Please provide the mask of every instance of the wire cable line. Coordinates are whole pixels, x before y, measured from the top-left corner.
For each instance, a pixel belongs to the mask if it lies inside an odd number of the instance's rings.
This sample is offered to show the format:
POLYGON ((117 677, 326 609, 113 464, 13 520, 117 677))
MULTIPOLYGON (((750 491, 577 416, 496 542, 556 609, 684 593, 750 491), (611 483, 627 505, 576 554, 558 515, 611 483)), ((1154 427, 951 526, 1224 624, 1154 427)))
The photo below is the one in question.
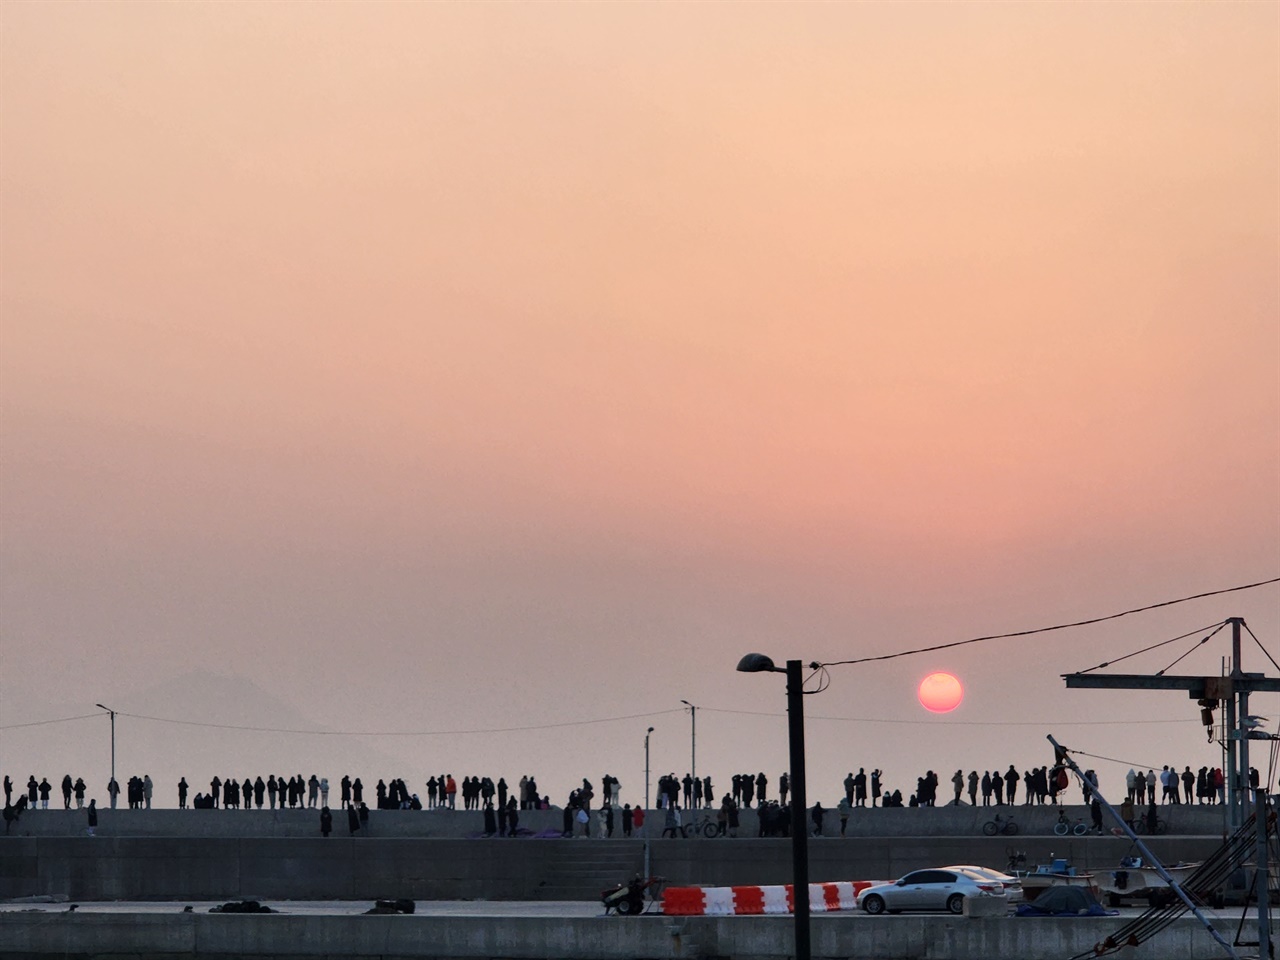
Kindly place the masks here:
MULTIPOLYGON (((998 721, 968 721, 925 719, 902 719, 878 717, 846 717, 821 715, 806 713, 806 720, 864 723, 878 723, 906 725, 932 725, 941 722, 949 726, 1027 726, 1042 727, 1051 722, 1063 726, 1131 726, 1136 724, 1157 725, 1200 723, 1199 719, 1148 719, 1128 720, 1122 719, 1108 720, 998 721)), ((785 716, 785 713, 777 713, 708 707, 699 707, 709 712, 776 718, 785 716)))
POLYGON ((70 717, 58 718, 44 720, 10 724, 0 726, 0 730, 16 729, 68 722, 89 719, 95 719, 104 716, 104 714, 98 713, 70 717))
POLYGON ((815 667, 825 667, 881 661, 947 649, 993 640, 1022 637, 1099 623, 1130 615, 1199 599, 1251 589, 1280 582, 1280 576, 1260 581, 1146 605, 1112 614, 1056 625, 1000 634, 977 637, 938 645, 875 656, 810 664, 815 667))
POLYGON ((1247 623, 1243 623, 1245 629, 1254 640, 1267 658, 1273 666, 1280 670, 1280 666, 1270 653, 1249 627, 1247 623))
POLYGON ((344 731, 317 729, 312 730, 243 725, 235 725, 143 715, 117 711, 117 715, 147 721, 199 727, 254 732, 262 732, 321 736, 385 737, 420 737, 519 732, 569 727, 629 720, 683 712, 678 708, 621 716, 519 726, 489 728, 418 731, 344 731))

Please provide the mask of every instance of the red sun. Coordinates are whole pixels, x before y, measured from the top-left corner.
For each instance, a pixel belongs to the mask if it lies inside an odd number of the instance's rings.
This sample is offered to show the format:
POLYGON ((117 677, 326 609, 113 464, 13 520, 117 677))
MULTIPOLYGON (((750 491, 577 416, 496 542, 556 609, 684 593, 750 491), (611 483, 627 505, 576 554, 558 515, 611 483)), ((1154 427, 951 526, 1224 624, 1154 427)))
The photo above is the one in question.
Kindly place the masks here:
POLYGON ((937 713, 950 712, 961 704, 964 694, 963 687, 956 677, 948 673, 940 672, 931 674, 922 680, 918 689, 918 699, 927 710, 937 713))

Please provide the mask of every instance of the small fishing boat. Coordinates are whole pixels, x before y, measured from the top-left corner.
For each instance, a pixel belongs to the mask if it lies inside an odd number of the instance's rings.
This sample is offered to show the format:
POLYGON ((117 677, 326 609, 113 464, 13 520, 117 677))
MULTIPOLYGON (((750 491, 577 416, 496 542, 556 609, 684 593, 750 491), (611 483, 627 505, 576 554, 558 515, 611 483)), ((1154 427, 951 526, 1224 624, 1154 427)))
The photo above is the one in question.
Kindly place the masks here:
POLYGON ((1030 870, 1019 874, 1025 901, 1033 901, 1047 889, 1057 886, 1078 886, 1087 888, 1095 898, 1101 894, 1093 873, 1078 872, 1066 858, 1053 858, 1047 863, 1038 864, 1030 870))
MULTIPOLYGON (((1170 902, 1176 895, 1166 881, 1153 866, 1145 863, 1141 856, 1122 857, 1118 869, 1100 872, 1098 876, 1098 886, 1105 901, 1109 906, 1119 906, 1125 898, 1144 899, 1153 906, 1170 902)), ((1164 869, 1180 886, 1199 868, 1200 863, 1182 864, 1165 865, 1164 869)))

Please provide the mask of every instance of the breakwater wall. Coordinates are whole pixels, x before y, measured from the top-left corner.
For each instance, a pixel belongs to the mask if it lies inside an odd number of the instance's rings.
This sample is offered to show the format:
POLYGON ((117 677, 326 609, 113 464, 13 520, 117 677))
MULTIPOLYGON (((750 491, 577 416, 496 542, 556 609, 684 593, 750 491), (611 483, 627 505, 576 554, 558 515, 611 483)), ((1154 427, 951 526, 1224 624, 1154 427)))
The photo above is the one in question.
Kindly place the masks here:
MULTIPOLYGON (((411 958, 513 958, 517 960, 607 960, 720 958, 726 960, 782 960, 795 954, 790 918, 740 917, 716 918, 580 918, 275 915, 32 913, 0 912, 0 956, 76 960, 121 955, 143 960, 262 958, 285 960, 322 957, 350 960, 407 960, 411 958)), ((998 957, 1022 960, 1055 960, 1086 951, 1118 926, 1121 919, 1031 919, 912 916, 893 917, 825 916, 812 918, 812 955, 816 958, 857 958, 865 960, 987 960, 998 957)), ((1193 919, 1181 918, 1143 947, 1138 955, 1170 960, 1196 960, 1219 953, 1209 935, 1193 919)), ((1221 929, 1228 938, 1234 930, 1228 921, 1221 929)))
MULTIPOLYGON (((82 900, 227 900, 237 898, 313 900, 351 900, 404 897, 419 900, 593 900, 606 887, 642 870, 645 844, 639 840, 359 838, 82 837, 0 837, 0 899, 47 895, 82 900)), ((1130 842, 1113 837, 959 837, 816 839, 809 842, 811 880, 891 879, 913 869, 950 864, 1005 865, 1010 847, 1026 851, 1030 863, 1054 854, 1070 856, 1079 867, 1112 868, 1130 848, 1130 842)), ((788 839, 653 840, 650 844, 651 870, 675 885, 781 884, 790 881, 792 847, 788 839)), ((1219 845, 1216 837, 1156 837, 1150 842, 1155 854, 1170 862, 1202 859, 1219 845)))
MULTIPOLYGON (((319 837, 319 811, 301 809, 253 810, 101 809, 97 831, 99 837, 198 837, 221 838, 266 837, 319 837)), ((981 826, 996 814, 1016 820, 1020 836, 1051 836, 1061 809, 1070 820, 1089 821, 1089 809, 1083 805, 975 807, 964 805, 929 808, 859 808, 847 821, 847 837, 912 837, 981 835, 981 826)), ((391 811, 372 810, 364 834, 379 837, 454 838, 480 834, 485 826, 482 812, 457 810, 391 811)), ((11 828, 9 836, 43 837, 84 835, 88 818, 83 810, 64 810, 28 810, 11 828)), ((1160 806, 1160 814, 1174 835, 1223 836, 1224 814, 1221 806, 1160 806)), ((520 827, 536 832, 563 828, 563 810, 556 809, 520 812, 520 827)), ((759 824, 755 809, 741 810, 739 837, 756 837, 759 824)), ((840 823, 835 811, 828 810, 824 824, 824 837, 839 837, 840 823)), ((645 830, 653 838, 662 832, 663 812, 650 811, 645 830)), ((334 836, 348 835, 345 811, 334 809, 334 836)), ((599 836, 600 812, 593 810, 592 837, 599 836)), ((622 838, 621 813, 615 815, 614 838, 622 838)), ((699 822, 714 818, 714 811, 696 811, 699 822)), ((683 812, 687 824, 691 812, 683 812)))

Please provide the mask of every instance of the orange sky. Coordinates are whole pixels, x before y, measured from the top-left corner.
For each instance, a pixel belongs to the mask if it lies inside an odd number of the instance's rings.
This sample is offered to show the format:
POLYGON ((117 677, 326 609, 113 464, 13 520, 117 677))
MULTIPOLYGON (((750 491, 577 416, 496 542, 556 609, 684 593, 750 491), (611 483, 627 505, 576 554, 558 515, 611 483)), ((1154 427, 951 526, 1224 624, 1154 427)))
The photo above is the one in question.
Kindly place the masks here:
MULTIPOLYGON (((1071 619, 1276 575, 1280 565, 1280 7, 1267 3, 1163 4, 210 4, 9 2, 0 7, 1 724, 140 691, 197 667, 244 673, 311 718, 353 729, 475 728, 662 711, 686 698, 713 707, 761 706, 768 684, 731 673, 744 650, 829 659, 1071 619)), ((921 718, 914 685, 935 668, 961 674, 971 721, 1052 705, 1052 719, 1110 707, 1106 696, 1063 691, 1058 674, 1237 613, 1280 650, 1280 592, 1273 587, 1054 644, 1032 680, 1016 644, 849 677, 836 714, 921 718)), ((699 725, 724 772, 783 762, 785 729, 728 715, 699 725), (765 742, 763 758, 733 754, 744 741, 765 742)), ((860 745, 861 765, 947 766, 971 741, 939 726, 935 744, 860 745)), ((528 742, 405 745, 442 759, 524 763, 528 742)), ((535 760, 559 786, 602 772, 609 755, 568 758, 551 742, 535 760)), ((1033 762, 1045 730, 1023 729, 989 761, 1033 762)), ((49 747, 34 734, 0 730, 0 751, 27 760, 49 747)), ((844 766, 844 731, 815 746, 814 774, 844 766)), ((666 768, 676 766, 685 721, 668 719, 666 768)), ((1186 711, 1166 695, 1139 713, 1186 711)), ((1168 735, 1159 752, 1204 750, 1168 735)), ((617 732, 608 725, 582 733, 602 746, 617 732)))

